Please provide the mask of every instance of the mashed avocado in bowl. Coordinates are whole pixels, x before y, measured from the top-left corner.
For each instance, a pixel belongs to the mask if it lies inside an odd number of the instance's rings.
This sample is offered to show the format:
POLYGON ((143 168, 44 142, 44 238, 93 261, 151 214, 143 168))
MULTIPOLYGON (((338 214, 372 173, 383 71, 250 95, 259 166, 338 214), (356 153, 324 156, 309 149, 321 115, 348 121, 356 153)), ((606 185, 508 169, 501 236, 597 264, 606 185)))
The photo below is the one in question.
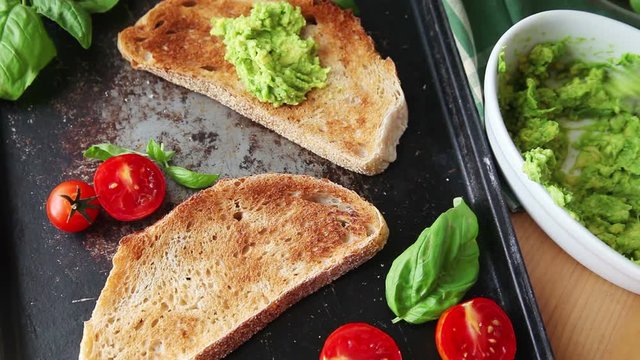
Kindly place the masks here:
POLYGON ((638 261, 638 163, 637 140, 640 133, 638 122, 638 71, 625 71, 638 66, 638 56, 629 54, 640 54, 640 30, 609 18, 581 11, 555 10, 535 14, 516 23, 497 42, 489 58, 484 80, 485 124, 489 143, 504 178, 529 214, 553 241, 584 266, 609 281, 640 295, 640 265, 638 261))
POLYGON ((626 54, 619 59, 608 62, 588 62, 566 56, 568 43, 579 40, 566 39, 561 41, 540 43, 518 58, 517 69, 509 72, 506 65, 499 65, 499 103, 507 129, 524 158, 523 170, 530 179, 543 185, 556 203, 564 208, 595 235, 621 254, 640 264, 640 119, 635 100, 640 93, 640 55, 626 54))

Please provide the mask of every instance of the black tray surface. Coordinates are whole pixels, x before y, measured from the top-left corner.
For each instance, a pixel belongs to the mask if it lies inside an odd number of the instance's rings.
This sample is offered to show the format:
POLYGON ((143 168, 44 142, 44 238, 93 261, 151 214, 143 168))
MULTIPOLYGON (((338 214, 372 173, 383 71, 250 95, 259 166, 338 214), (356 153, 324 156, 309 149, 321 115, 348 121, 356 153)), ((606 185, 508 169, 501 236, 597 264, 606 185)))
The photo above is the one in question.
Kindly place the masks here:
POLYGON ((358 192, 377 206, 388 221, 390 234, 387 246, 371 260, 292 307, 230 355, 229 359, 316 359, 328 333, 346 322, 365 321, 386 330, 397 342, 405 359, 438 359, 434 339, 435 321, 420 326, 390 323, 393 316, 384 299, 384 279, 391 263, 440 213, 451 207, 453 197, 463 196, 479 216, 480 279, 465 297, 488 296, 501 304, 513 320, 518 343, 518 359, 553 357, 505 208, 495 181, 495 170, 471 101, 440 2, 436 1, 360 1, 362 22, 382 55, 394 58, 410 110, 409 126, 398 148, 398 159, 383 174, 373 177, 361 176, 338 167, 207 98, 171 84, 149 74, 133 70, 116 52, 116 32, 132 24, 155 4, 155 0, 121 1, 110 13, 94 16, 94 43, 90 50, 82 50, 75 40, 48 23, 60 54, 41 74, 24 96, 17 102, 0 102, 2 229, 0 322, 0 355, 8 359, 77 359, 84 320, 88 319, 109 271, 119 238, 156 221, 193 192, 168 183, 168 195, 161 209, 149 219, 130 223, 118 222, 101 213, 98 223, 82 234, 63 234, 52 227, 45 216, 44 203, 49 192, 58 182, 76 177, 90 182, 97 163, 82 159, 82 150, 93 143, 106 142, 141 149, 149 138, 159 139, 178 152, 174 163, 202 171, 219 172, 228 178, 268 172, 302 173, 330 179, 358 192))

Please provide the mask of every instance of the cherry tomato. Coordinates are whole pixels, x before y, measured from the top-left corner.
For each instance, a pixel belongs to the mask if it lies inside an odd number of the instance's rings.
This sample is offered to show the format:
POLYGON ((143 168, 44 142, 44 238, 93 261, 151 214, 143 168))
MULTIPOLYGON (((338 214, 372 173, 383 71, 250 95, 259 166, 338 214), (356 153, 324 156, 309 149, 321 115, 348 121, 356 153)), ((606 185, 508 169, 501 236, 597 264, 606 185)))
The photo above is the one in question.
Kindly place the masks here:
POLYGON ((51 223, 57 228, 63 231, 70 232, 79 232, 89 227, 94 221, 98 215, 100 207, 93 188, 88 183, 78 180, 71 180, 63 182, 54 188, 49 195, 46 205, 46 213, 51 223))
POLYGON ((365 323, 349 323, 340 327, 328 336, 320 354, 320 360, 402 360, 400 351, 394 340, 387 334, 381 330, 375 327, 365 323))
POLYGON ((94 176, 94 187, 101 205, 113 218, 124 221, 131 221, 143 218, 154 212, 161 204, 164 198, 166 185, 164 177, 158 166, 149 159, 143 156, 135 154, 125 154, 109 158, 98 167, 94 176))
POLYGON ((479 297, 458 305, 451 307, 440 316, 436 329, 436 344, 439 354, 444 360, 471 359, 514 359, 516 350, 516 341, 514 331, 510 319, 500 306, 490 299, 479 297))

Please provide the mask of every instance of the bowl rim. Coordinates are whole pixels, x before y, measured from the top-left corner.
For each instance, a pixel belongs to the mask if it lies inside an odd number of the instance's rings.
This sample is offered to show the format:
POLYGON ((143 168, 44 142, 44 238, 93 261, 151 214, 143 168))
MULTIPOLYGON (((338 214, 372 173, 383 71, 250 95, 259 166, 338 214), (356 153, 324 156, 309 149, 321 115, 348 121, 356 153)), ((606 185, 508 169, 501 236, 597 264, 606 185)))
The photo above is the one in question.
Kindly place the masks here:
MULTIPOLYGON (((562 249, 592 271, 608 280, 633 292, 640 293, 640 266, 616 251, 594 235, 585 227, 570 216, 566 210, 556 204, 543 186, 529 179, 521 170, 524 160, 512 140, 507 130, 498 104, 497 73, 497 67, 498 57, 504 46, 523 30, 543 21, 558 21, 567 22, 569 16, 572 22, 600 22, 603 26, 620 28, 620 30, 636 32, 640 36, 640 30, 628 25, 606 17, 582 11, 572 10, 551 10, 532 15, 518 22, 502 35, 492 50, 486 67, 484 82, 485 114, 485 124, 487 133, 492 135, 500 144, 494 144, 490 141, 491 146, 494 152, 499 151, 505 156, 505 161, 517 178, 513 179, 505 174, 506 178, 519 198, 518 190, 513 186, 513 182, 519 181, 522 189, 527 192, 533 204, 522 200, 523 205, 531 215, 531 207, 536 206, 548 213, 556 225, 575 234, 568 239, 557 239, 550 236, 562 249), (568 247, 577 247, 586 251, 608 265, 630 277, 636 284, 630 288, 629 284, 623 285, 603 273, 608 273, 610 269, 594 269, 595 265, 568 247)), ((547 233, 553 233, 549 230, 550 225, 543 222, 539 226, 547 233)), ((558 40, 565 37, 559 35, 558 40)), ((498 161, 500 167, 505 166, 498 161)))

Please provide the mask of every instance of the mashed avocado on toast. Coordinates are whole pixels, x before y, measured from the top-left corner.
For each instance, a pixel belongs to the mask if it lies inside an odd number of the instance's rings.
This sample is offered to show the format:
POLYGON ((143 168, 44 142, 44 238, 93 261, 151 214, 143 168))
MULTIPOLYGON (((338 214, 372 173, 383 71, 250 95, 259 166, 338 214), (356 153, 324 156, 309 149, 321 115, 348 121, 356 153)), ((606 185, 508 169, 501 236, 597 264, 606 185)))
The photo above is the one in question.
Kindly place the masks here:
POLYGON ((268 102, 278 107, 284 104, 297 105, 306 99, 305 95, 313 88, 321 88, 325 86, 329 69, 321 67, 317 54, 314 39, 302 39, 300 34, 306 23, 299 7, 295 7, 285 2, 259 2, 253 8, 249 16, 242 16, 235 18, 213 18, 211 34, 222 37, 226 48, 225 59, 235 65, 237 74, 247 90, 263 102, 268 102))
POLYGON ((538 44, 527 54, 518 58, 518 68, 508 73, 503 60, 499 66, 500 79, 499 100, 502 113, 511 136, 525 159, 523 170, 530 179, 543 185, 557 204, 563 207, 595 235, 621 254, 640 264, 640 124, 638 104, 640 55, 626 54, 620 59, 606 63, 588 63, 573 59, 567 53, 567 40, 538 44))

